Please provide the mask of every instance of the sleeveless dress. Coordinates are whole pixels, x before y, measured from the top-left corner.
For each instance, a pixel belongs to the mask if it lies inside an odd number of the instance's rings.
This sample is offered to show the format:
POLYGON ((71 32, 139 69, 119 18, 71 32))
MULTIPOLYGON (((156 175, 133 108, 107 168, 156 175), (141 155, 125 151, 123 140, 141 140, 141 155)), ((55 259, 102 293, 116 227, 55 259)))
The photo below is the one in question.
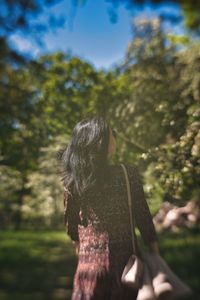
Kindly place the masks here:
MULTIPOLYGON (((89 203, 92 203, 92 207, 88 207, 89 218, 86 226, 83 221, 84 217, 83 212, 76 203, 75 199, 72 199, 69 192, 64 187, 64 202, 66 222, 66 231, 73 241, 79 241, 80 246, 77 266, 73 281, 73 288, 71 300, 131 300, 136 299, 137 293, 128 288, 121 283, 121 277, 124 267, 133 251, 132 247, 126 183, 122 167, 119 165, 110 165, 110 179, 101 191, 88 194, 89 203)), ((157 240, 155 229, 149 209, 146 201, 142 184, 137 167, 125 164, 128 173, 131 189, 133 211, 136 224, 141 234, 143 240, 146 245, 157 240)))

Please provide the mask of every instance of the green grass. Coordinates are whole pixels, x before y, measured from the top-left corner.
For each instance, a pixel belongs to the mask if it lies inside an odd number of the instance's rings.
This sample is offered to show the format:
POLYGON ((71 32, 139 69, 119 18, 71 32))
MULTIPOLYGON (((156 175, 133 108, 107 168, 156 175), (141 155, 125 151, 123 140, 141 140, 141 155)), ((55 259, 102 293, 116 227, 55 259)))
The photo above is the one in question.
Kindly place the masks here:
MULTIPOLYGON (((0 235, 0 300, 57 300, 61 299, 69 300, 71 295, 73 275, 76 267, 77 260, 74 254, 74 248, 64 232, 46 231, 21 231, 17 232, 9 231, 2 231, 0 235)), ((197 295, 200 295, 200 286, 199 282, 200 276, 200 238, 198 234, 186 232, 175 234, 166 234, 159 235, 159 241, 162 254, 175 272, 195 290, 196 294, 195 299, 199 299, 197 295)))
POLYGON ((161 249, 162 256, 164 257, 170 266, 180 278, 190 285, 194 291, 195 295, 191 298, 196 300, 200 298, 200 242, 200 238, 199 233, 193 233, 189 231, 184 231, 177 233, 165 233, 159 235, 159 242, 161 249))
POLYGON ((42 232, 23 231, 19 232, 6 231, 0 233, 0 300, 38 300, 65 299, 70 299, 70 297, 72 286, 72 275, 76 266, 76 258, 74 254, 73 246, 64 232, 54 232, 50 231, 42 232))

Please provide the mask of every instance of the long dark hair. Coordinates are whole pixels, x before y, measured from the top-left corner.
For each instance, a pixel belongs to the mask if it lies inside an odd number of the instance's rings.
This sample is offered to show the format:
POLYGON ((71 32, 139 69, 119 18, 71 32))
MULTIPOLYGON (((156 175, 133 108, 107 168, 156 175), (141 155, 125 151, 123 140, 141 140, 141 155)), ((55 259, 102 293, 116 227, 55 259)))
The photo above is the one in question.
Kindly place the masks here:
POLYGON ((89 191, 93 189, 97 189, 103 185, 108 178, 109 174, 109 167, 107 158, 110 132, 109 130, 110 126, 104 117, 100 115, 96 115, 92 117, 88 117, 77 123, 72 132, 71 140, 66 148, 62 153, 61 158, 61 162, 63 174, 62 179, 65 187, 70 193, 79 198, 85 195, 89 191))

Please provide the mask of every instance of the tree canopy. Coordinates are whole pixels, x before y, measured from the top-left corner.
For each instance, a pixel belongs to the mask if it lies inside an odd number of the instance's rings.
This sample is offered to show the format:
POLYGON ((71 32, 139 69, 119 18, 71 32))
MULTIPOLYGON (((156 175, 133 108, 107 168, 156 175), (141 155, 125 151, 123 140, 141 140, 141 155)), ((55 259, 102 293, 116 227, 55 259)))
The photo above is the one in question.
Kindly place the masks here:
MULTIPOLYGON (((0 84, 1 88, 0 101, 0 176, 1 182, 0 227, 12 226, 17 229, 32 222, 36 225, 44 223, 48 226, 59 224, 57 215, 62 213, 62 192, 62 188, 57 167, 56 150, 67 145, 74 125, 85 116, 100 113, 108 118, 111 124, 118 131, 117 150, 112 162, 116 163, 121 161, 140 164, 148 199, 168 200, 180 204, 194 198, 198 201, 200 166, 199 156, 200 150, 200 124, 199 120, 200 84, 200 43, 196 40, 192 41, 187 35, 184 40, 173 39, 163 31, 162 21, 158 19, 153 20, 143 19, 136 20, 133 24, 133 38, 128 45, 123 63, 108 71, 97 70, 89 63, 72 54, 59 52, 41 56, 34 60, 29 60, 24 63, 24 58, 8 46, 6 34, 16 30, 29 30, 29 19, 26 14, 30 13, 33 17, 40 14, 40 5, 54 2, 29 2, 30 7, 26 5, 26 1, 17 1, 19 15, 13 16, 13 20, 4 20, 3 10, 0 14, 0 19, 2 27, 0 43, 0 84), (20 15, 23 16, 20 24, 20 15)), ((5 15, 7 11, 14 12, 13 2, 4 1, 5 15)))

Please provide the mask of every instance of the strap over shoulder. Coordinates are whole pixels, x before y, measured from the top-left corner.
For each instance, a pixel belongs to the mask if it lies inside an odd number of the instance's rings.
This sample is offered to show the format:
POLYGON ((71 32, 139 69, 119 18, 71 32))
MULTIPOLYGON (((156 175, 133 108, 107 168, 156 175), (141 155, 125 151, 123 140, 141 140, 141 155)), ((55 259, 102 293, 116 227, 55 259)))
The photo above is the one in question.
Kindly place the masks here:
POLYGON ((130 183, 128 173, 126 168, 124 164, 120 164, 124 172, 126 182, 127 190, 128 205, 129 209, 130 223, 131 229, 132 241, 132 245, 134 253, 139 255, 139 253, 137 245, 137 236, 136 238, 134 219, 132 212, 132 207, 131 194, 130 183))

